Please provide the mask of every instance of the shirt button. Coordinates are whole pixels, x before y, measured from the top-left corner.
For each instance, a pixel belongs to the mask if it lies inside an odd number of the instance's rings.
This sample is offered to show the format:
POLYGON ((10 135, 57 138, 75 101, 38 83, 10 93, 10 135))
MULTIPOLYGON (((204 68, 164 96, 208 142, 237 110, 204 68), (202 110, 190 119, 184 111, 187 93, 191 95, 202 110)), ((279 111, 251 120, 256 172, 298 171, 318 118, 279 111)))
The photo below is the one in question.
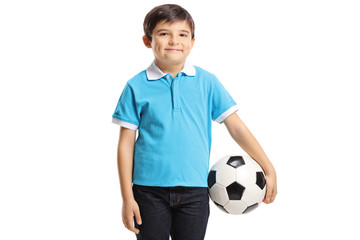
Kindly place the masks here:
POLYGON ((171 77, 168 75, 165 77, 168 79, 171 77))

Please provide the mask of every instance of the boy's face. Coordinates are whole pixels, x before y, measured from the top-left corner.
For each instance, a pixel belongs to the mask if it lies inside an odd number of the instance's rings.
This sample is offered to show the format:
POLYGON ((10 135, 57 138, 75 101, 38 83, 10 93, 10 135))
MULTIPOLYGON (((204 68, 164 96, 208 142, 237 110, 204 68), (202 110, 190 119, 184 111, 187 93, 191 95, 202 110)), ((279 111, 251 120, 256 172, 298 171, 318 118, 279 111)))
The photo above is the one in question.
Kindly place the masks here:
POLYGON ((165 23, 165 21, 159 22, 154 29, 152 35, 152 42, 145 36, 143 37, 144 43, 148 48, 152 48, 156 61, 166 65, 171 64, 183 64, 190 52, 193 46, 195 39, 192 39, 191 34, 191 30, 187 22, 185 21, 176 21, 172 23, 165 23))

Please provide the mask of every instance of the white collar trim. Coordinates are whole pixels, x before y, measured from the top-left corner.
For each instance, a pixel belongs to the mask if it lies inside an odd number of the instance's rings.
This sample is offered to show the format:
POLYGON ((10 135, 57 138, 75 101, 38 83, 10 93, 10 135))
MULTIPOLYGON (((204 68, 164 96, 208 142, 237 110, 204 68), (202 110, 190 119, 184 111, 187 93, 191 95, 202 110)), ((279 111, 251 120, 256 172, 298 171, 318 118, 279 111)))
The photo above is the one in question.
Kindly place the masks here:
MULTIPOLYGON (((157 80, 161 78, 167 74, 165 73, 163 73, 157 65, 156 66, 155 59, 150 66, 146 69, 146 73, 148 80, 157 80)), ((182 70, 180 71, 183 72, 189 76, 195 76, 196 72, 196 70, 194 66, 188 62, 186 61, 182 70)))

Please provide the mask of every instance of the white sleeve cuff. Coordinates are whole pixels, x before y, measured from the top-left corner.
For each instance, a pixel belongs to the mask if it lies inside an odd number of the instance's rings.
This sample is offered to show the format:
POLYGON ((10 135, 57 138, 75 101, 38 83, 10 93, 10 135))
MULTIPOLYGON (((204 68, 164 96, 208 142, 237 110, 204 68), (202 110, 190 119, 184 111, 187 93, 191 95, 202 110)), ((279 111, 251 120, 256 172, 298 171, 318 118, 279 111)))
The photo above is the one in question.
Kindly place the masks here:
POLYGON ((138 126, 124 121, 118 120, 120 119, 112 118, 112 123, 114 123, 126 128, 133 130, 137 130, 138 128, 138 126))
POLYGON ((234 105, 234 106, 230 108, 218 117, 215 121, 216 122, 221 123, 229 116, 233 113, 237 111, 238 110, 238 106, 236 105, 234 105))

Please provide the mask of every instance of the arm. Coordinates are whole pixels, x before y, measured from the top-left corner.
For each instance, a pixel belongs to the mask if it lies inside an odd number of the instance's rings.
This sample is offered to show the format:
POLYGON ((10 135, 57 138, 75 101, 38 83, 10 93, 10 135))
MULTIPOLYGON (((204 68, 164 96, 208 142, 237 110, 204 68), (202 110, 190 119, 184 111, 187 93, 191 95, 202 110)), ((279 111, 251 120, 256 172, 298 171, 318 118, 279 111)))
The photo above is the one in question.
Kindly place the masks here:
POLYGON ((231 136, 240 147, 255 160, 260 164, 264 171, 266 176, 267 188, 266 195, 264 199, 264 203, 269 203, 273 202, 277 193, 277 185, 276 174, 275 170, 273 166, 260 145, 252 134, 241 120, 235 112, 228 117, 224 121, 225 124, 231 136))
POLYGON ((135 233, 138 234, 140 231, 133 226, 133 218, 135 215, 136 221, 140 226, 141 220, 139 208, 134 198, 132 188, 133 159, 135 142, 136 135, 136 131, 122 127, 121 126, 120 132, 117 157, 118 169, 122 198, 123 198, 122 217, 123 222, 126 228, 135 233))

